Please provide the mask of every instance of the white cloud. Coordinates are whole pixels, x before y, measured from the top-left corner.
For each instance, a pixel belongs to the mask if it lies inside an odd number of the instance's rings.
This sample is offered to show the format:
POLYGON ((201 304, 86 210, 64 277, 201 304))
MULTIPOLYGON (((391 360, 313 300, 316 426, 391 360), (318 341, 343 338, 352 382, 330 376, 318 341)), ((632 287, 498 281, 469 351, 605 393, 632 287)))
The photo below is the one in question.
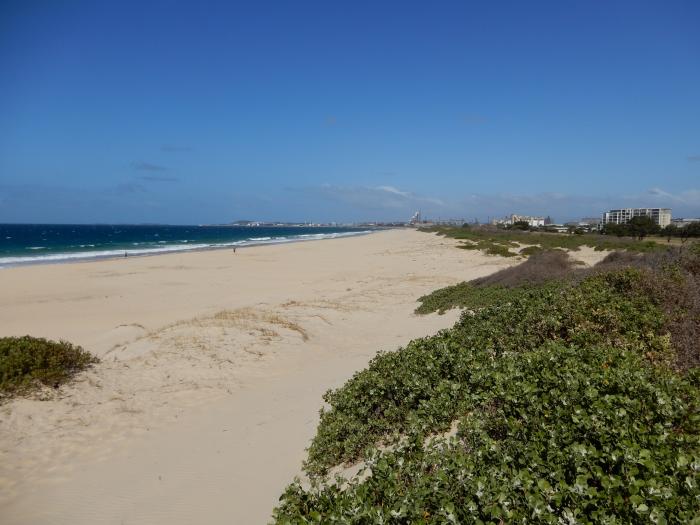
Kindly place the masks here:
POLYGON ((422 196, 400 190, 392 186, 379 186, 375 189, 383 191, 402 197, 408 201, 418 203, 424 203, 431 204, 438 207, 445 207, 446 203, 440 199, 433 197, 422 196))
POLYGON ((575 220, 582 217, 599 216, 606 210, 621 207, 671 207, 674 216, 700 216, 700 189, 690 189, 675 193, 656 187, 636 194, 598 195, 567 194, 558 192, 481 194, 453 195, 447 198, 415 194, 395 186, 385 185, 372 187, 360 186, 339 186, 327 184, 319 187, 296 188, 292 190, 336 203, 334 213, 374 218, 408 218, 416 209, 421 209, 427 218, 482 219, 500 217, 513 213, 545 216, 549 215, 557 221, 575 220))
POLYGON ((401 190, 393 186, 384 185, 375 187, 359 186, 340 186, 325 184, 319 187, 305 188, 292 188, 293 191, 320 194, 327 198, 350 205, 359 209, 376 210, 393 210, 405 213, 415 211, 415 208, 428 205, 434 208, 441 208, 446 206, 445 202, 438 198, 420 195, 410 192, 401 190))
POLYGON ((674 194, 663 190, 659 188, 653 188, 649 190, 648 194, 652 196, 653 200, 663 200, 683 205, 694 206, 700 206, 700 190, 694 189, 687 190, 674 194))
POLYGON ((385 191, 391 193, 402 196, 407 198, 410 197, 410 193, 406 192, 403 192, 392 186, 379 186, 375 188, 378 190, 385 191))
POLYGON ((533 194, 473 194, 459 200, 458 207, 465 210, 461 215, 483 217, 496 217, 512 213, 553 216, 558 222, 588 216, 597 216, 609 209, 623 207, 670 207, 674 216, 691 216, 700 215, 700 189, 691 189, 675 193, 658 188, 653 188, 644 193, 623 195, 577 195, 552 192, 533 194))

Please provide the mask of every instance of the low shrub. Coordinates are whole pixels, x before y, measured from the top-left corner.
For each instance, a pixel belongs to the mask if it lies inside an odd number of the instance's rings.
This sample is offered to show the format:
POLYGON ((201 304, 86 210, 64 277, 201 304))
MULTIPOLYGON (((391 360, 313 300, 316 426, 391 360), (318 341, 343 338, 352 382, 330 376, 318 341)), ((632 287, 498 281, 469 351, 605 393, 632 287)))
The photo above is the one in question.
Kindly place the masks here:
MULTIPOLYGON (((700 314, 699 254, 692 250, 641 255, 610 255, 595 269, 572 271, 562 279, 541 281, 545 271, 522 269, 478 282, 464 283, 426 295, 420 308, 437 310, 455 305, 468 307, 454 327, 431 337, 416 340, 395 352, 381 353, 339 389, 327 391, 318 429, 309 449, 305 469, 311 478, 310 487, 296 481, 287 487, 273 516, 276 523, 700 523, 700 372, 698 355, 700 314), (347 479, 327 477, 330 468, 363 460, 362 475, 347 479), (456 423, 457 435, 443 434, 456 423)), ((556 256, 550 262, 566 268, 569 261, 556 256)))
POLYGON ((507 303, 533 288, 525 285, 510 288, 500 285, 478 286, 470 282, 464 282, 456 285, 445 287, 417 299, 421 304, 416 308, 415 313, 420 314, 426 314, 437 312, 442 315, 448 310, 455 308, 475 310, 496 304, 507 303))
POLYGON ((545 250, 540 246, 536 245, 530 245, 523 248, 519 252, 521 256, 525 256, 528 257, 537 253, 541 253, 545 250))
POLYGON ((415 311, 419 314, 428 314, 436 311, 441 314, 450 309, 455 308, 477 309, 496 304, 509 302, 529 290, 534 286, 553 281, 570 278, 575 267, 574 263, 565 252, 557 250, 549 251, 540 250, 533 253, 529 258, 519 265, 504 269, 487 276, 437 290, 418 299, 421 304, 415 311))
POLYGON ((461 413, 456 437, 426 441, 417 435, 395 448, 370 454, 365 475, 345 483, 329 481, 304 488, 297 482, 287 487, 273 518, 280 523, 698 523, 698 509, 698 389, 685 380, 650 364, 638 352, 606 347, 577 347, 551 343, 530 352, 512 354, 493 363, 489 370, 489 388, 470 392, 470 407, 461 413))
POLYGON ((646 253, 619 251, 612 252, 592 268, 582 269, 576 267, 564 252, 552 251, 537 251, 525 262, 482 278, 440 289, 418 299, 421 305, 415 310, 419 315, 437 311, 441 314, 453 307, 475 309, 510 301, 538 285, 556 286, 565 281, 575 283, 593 275, 630 268, 640 269, 644 278, 639 281, 643 291, 659 308, 665 319, 664 330, 670 335, 675 352, 675 367, 681 372, 700 365, 700 247, 698 243, 689 249, 668 248, 663 251, 646 253))
POLYGON ((307 468, 311 473, 323 473, 329 467, 361 457, 364 449, 381 441, 394 442, 406 432, 442 430, 462 410, 474 389, 488 388, 488 375, 473 374, 477 370, 490 370, 492 360, 509 353, 530 351, 551 340, 574 345, 604 345, 632 347, 656 354, 662 346, 659 338, 662 319, 659 311, 649 299, 639 294, 641 274, 634 269, 590 278, 577 285, 546 286, 522 292, 508 303, 493 305, 473 313, 465 312, 455 326, 432 337, 416 340, 397 352, 383 353, 371 361, 367 369, 358 373, 340 389, 327 392, 323 398, 331 408, 322 412, 317 434, 310 447, 307 468))
POLYGON ((27 336, 21 337, 8 337, 0 338, 0 397, 5 397, 22 393, 38 385, 43 385, 56 388, 76 374, 99 361, 96 357, 87 352, 80 347, 64 341, 58 342, 27 336))
POLYGON ((489 240, 481 240, 477 241, 472 241, 458 245, 459 248, 469 250, 476 250, 483 251, 487 254, 490 255, 506 257, 515 257, 519 255, 518 253, 510 251, 509 247, 517 247, 517 244, 504 242, 497 242, 489 240))
POLYGON ((497 285, 507 287, 538 284, 548 281, 567 278, 573 271, 575 267, 574 261, 569 257, 567 253, 559 250, 552 250, 544 251, 540 250, 533 253, 523 263, 507 268, 486 276, 469 281, 476 286, 482 286, 497 285))

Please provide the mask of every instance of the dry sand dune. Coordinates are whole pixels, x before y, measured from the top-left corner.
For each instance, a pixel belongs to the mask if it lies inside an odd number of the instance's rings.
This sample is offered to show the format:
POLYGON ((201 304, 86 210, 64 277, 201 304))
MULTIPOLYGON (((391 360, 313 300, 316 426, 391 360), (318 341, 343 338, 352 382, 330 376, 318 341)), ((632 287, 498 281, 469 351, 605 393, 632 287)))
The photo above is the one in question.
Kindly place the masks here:
POLYGON ((244 249, 164 255, 153 257, 0 270, 0 328, 2 335, 29 335, 68 339, 99 355, 103 361, 59 392, 45 392, 33 399, 19 399, 0 406, 0 515, 6 524, 265 523, 282 489, 299 471, 305 448, 314 432, 323 391, 342 384, 380 349, 388 350, 453 324, 458 312, 420 317, 413 315, 417 297, 445 285, 481 276, 517 262, 453 248, 454 241, 414 231, 392 230, 361 237, 244 249))

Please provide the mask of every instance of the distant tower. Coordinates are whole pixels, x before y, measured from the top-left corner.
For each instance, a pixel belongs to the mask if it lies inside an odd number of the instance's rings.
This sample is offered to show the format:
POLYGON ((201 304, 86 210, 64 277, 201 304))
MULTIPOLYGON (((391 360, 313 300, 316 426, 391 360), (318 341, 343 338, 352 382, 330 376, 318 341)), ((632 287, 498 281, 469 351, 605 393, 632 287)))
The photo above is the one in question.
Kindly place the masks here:
POLYGON ((420 211, 416 211, 410 220, 410 224, 420 224, 421 222, 421 213, 420 211))

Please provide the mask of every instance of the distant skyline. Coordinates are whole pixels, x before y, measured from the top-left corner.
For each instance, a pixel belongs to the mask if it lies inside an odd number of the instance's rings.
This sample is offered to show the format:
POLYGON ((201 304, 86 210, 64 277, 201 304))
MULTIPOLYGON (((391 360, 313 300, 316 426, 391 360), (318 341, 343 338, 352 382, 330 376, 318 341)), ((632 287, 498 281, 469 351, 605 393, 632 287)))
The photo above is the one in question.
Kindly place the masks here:
POLYGON ((0 222, 201 224, 230 222, 238 219, 327 222, 407 220, 419 208, 426 217, 485 219, 510 213, 549 215, 562 222, 620 207, 671 207, 675 217, 700 215, 700 2, 680 1, 325 2, 60 2, 7 0, 0 4, 0 222))

